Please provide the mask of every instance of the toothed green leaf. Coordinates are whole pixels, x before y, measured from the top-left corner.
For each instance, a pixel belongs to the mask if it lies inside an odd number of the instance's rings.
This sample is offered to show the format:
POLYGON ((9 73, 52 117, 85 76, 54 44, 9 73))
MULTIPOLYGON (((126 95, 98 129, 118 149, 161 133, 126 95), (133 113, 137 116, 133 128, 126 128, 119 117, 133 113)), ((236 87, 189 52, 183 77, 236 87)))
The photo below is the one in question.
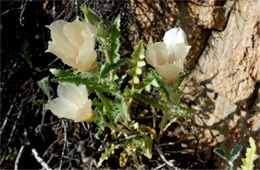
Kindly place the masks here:
POLYGON ((158 101, 152 98, 150 98, 138 93, 134 93, 134 95, 133 96, 145 103, 149 105, 151 105, 157 108, 162 109, 163 109, 163 106, 162 106, 157 102, 158 101))
POLYGON ((147 157, 149 159, 153 158, 152 157, 152 140, 149 136, 145 135, 143 135, 144 142, 143 155, 147 157))
POLYGON ((49 79, 50 78, 46 77, 42 79, 37 82, 37 84, 46 95, 47 95, 48 99, 52 98, 51 97, 51 93, 50 95, 51 91, 51 88, 49 83, 49 79))
POLYGON ((124 98, 120 98, 120 99, 115 100, 113 107, 113 114, 112 112, 113 123, 117 123, 117 121, 121 118, 124 122, 127 125, 130 119, 127 106, 126 102, 124 98))
POLYGON ((118 15, 116 19, 115 19, 111 25, 110 32, 110 36, 108 38, 107 46, 108 50, 108 54, 111 62, 111 64, 116 63, 120 58, 119 52, 120 40, 120 15, 118 15))
POLYGON ((49 70, 54 76, 59 77, 64 77, 73 76, 75 75, 71 72, 66 70, 54 69, 49 69, 49 70))
POLYGON ((250 147, 246 149, 246 158, 243 158, 242 160, 242 164, 241 169, 244 170, 253 170, 254 168, 254 161, 259 157, 256 153, 256 145, 254 140, 251 136, 249 139, 250 147))
POLYGON ((116 145, 112 144, 112 146, 108 148, 105 149, 105 152, 103 152, 97 166, 100 167, 104 161, 108 159, 113 153, 114 155, 114 150, 120 147, 120 145, 116 145))

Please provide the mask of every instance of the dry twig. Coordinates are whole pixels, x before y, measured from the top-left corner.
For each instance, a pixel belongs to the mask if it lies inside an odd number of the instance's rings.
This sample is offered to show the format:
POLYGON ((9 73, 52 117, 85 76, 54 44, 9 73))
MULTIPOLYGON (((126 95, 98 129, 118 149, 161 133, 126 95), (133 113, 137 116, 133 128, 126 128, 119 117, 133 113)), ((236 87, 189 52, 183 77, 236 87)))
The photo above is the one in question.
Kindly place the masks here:
POLYGON ((6 115, 6 117, 4 121, 0 130, 0 136, 1 136, 6 125, 10 114, 12 112, 14 105, 16 101, 16 96, 13 100, 13 101, 6 115))
POLYGON ((159 154, 162 159, 167 165, 175 170, 179 170, 181 169, 177 167, 172 163, 174 162, 167 161, 164 155, 161 150, 157 144, 154 144, 154 146, 156 150, 159 154))
POLYGON ((14 169, 17 170, 18 170, 18 167, 19 163, 23 150, 25 146, 24 144, 20 149, 16 158, 15 163, 14 169))
POLYGON ((36 149, 33 148, 32 151, 33 154, 38 163, 40 163, 43 169, 49 170, 53 170, 48 166, 48 164, 44 162, 42 158, 41 158, 36 150, 36 149))

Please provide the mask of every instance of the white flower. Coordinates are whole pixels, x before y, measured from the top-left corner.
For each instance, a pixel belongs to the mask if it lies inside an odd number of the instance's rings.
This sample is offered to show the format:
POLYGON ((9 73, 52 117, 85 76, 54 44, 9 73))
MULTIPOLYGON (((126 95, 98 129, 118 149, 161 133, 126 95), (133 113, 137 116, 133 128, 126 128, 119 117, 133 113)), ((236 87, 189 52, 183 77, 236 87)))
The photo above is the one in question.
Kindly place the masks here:
POLYGON ((187 55, 189 51, 190 47, 187 43, 186 36, 184 32, 181 28, 173 28, 166 32, 163 38, 163 42, 159 42, 153 43, 148 45, 146 54, 146 58, 147 62, 155 68, 155 69, 166 81, 171 82, 175 81, 178 77, 179 73, 183 70, 183 65, 185 58, 187 55))
POLYGON ((68 22, 61 20, 54 21, 50 26, 46 26, 51 30, 51 35, 52 41, 48 42, 49 46, 46 52, 50 52, 54 54, 60 58, 64 63, 81 71, 88 71, 92 69, 95 65, 97 55, 95 49, 94 51, 95 43, 96 31, 96 27, 88 23, 79 21, 78 17, 72 22, 68 22))
POLYGON ((53 114, 60 118, 65 118, 74 120, 75 122, 79 122, 89 120, 93 117, 93 115, 91 107, 92 103, 90 99, 88 99, 88 94, 86 90, 86 87, 83 85, 76 86, 75 84, 66 83, 62 83, 58 85, 57 94, 58 92, 58 97, 54 99, 49 101, 47 104, 47 109, 51 110, 53 114))

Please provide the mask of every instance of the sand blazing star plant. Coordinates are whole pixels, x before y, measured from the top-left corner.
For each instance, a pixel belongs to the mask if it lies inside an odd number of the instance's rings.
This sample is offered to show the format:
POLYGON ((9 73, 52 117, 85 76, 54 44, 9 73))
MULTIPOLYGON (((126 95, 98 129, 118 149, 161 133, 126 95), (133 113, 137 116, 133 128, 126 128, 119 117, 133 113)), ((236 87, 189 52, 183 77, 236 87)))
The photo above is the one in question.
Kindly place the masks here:
MULTIPOLYGON (((184 117, 193 110, 181 107, 178 101, 180 92, 179 87, 185 76, 179 73, 183 70, 183 62, 191 47, 187 45, 185 33, 179 28, 175 28, 168 31, 163 38, 164 42, 160 42, 153 44, 149 44, 145 53, 143 41, 140 41, 130 58, 124 59, 120 58, 119 50, 120 42, 120 16, 110 23, 104 23, 99 16, 85 6, 81 6, 85 17, 85 21, 78 18, 72 23, 60 20, 53 22, 50 26, 52 41, 49 42, 49 46, 47 51, 53 53, 58 57, 66 64, 76 69, 74 72, 72 71, 56 69, 49 69, 54 76, 52 82, 59 83, 57 91, 58 97, 53 100, 47 92, 49 100, 47 104, 47 108, 58 117, 70 119, 76 122, 91 121, 95 122, 99 128, 97 135, 97 139, 103 132, 104 128, 109 128, 113 134, 117 134, 114 139, 115 143, 105 150, 98 163, 99 167, 117 148, 123 148, 120 158, 120 166, 124 167, 128 161, 133 161, 137 164, 141 164, 141 156, 152 158, 153 143, 159 144, 164 133, 173 122, 178 122, 178 117, 184 117), (144 110, 146 115, 150 115, 150 121, 140 121, 140 110, 144 110), (99 51, 102 51, 104 56, 98 56, 94 48, 97 39, 99 51), (149 64, 156 68, 144 71, 143 67, 146 66, 145 57, 149 64), (143 104, 138 104, 139 112, 132 106, 138 101, 143 104), (97 56, 101 60, 95 65, 97 56), (127 70, 122 72, 122 68, 127 68, 127 70)), ((42 80, 39 85, 46 92, 46 88, 42 80)))

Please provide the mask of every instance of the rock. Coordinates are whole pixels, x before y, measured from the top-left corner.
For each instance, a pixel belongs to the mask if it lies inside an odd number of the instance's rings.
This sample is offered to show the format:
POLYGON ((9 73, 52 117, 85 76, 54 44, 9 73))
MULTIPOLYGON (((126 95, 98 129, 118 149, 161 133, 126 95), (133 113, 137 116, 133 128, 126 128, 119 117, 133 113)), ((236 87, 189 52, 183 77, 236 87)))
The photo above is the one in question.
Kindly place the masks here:
MULTIPOLYGON (((227 20, 227 25, 223 31, 212 31, 205 48, 196 65, 191 77, 185 82, 184 89, 186 99, 193 103, 193 107, 199 109, 199 114, 195 115, 196 123, 205 131, 205 135, 201 140, 201 145, 212 138, 211 145, 215 147, 222 142, 214 137, 216 130, 223 135, 225 144, 231 148, 237 143, 242 144, 245 149, 248 145, 248 139, 250 135, 255 138, 258 148, 258 154, 259 156, 260 144, 259 134, 260 132, 260 124, 259 103, 260 97, 259 93, 260 61, 260 15, 259 11, 260 7, 260 1, 255 1, 241 0, 235 2, 229 17, 227 20), (190 95, 195 93, 196 97, 190 95), (200 89, 199 93, 196 92, 200 89)), ((219 160, 215 162, 218 168, 224 168, 223 160, 219 160)), ((256 168, 260 167, 259 162, 256 162, 256 168)), ((207 147, 211 146, 207 142, 207 147)), ((207 150, 208 154, 212 151, 207 150)), ((199 16, 203 17, 203 13, 199 16)))
MULTIPOLYGON (((250 135, 256 140, 259 152, 260 148, 259 134, 260 132, 260 122, 259 118, 260 114, 259 98, 260 66, 260 1, 256 0, 241 0, 237 1, 229 0, 226 1, 214 0, 205 1, 197 0, 184 1, 180 0, 173 0, 163 1, 157 0, 151 1, 145 0, 132 1, 127 10, 130 21, 126 22, 123 28, 129 35, 133 41, 132 45, 127 45, 130 41, 123 42, 124 46, 130 47, 134 47, 140 39, 144 39, 146 43, 152 40, 154 42, 162 40, 164 34, 168 29, 179 26, 186 32, 188 41, 191 46, 190 54, 186 57, 185 66, 186 70, 192 71, 191 76, 183 84, 184 95, 183 100, 187 105, 198 110, 198 113, 194 115, 199 140, 197 157, 202 153, 201 160, 206 161, 212 154, 212 150, 223 142, 231 149, 235 143, 241 143, 245 149, 248 145, 248 139, 250 135)), ((214 154, 216 159, 216 166, 219 168, 224 168, 223 160, 214 154)), ((260 163, 256 163, 256 168, 260 168, 260 163)), ((130 55, 131 49, 124 54, 130 55)), ((237 161, 236 165, 241 162, 237 161)))
POLYGON ((202 26, 205 28, 221 30, 223 30, 225 26, 227 19, 228 12, 226 12, 226 9, 222 7, 219 6, 217 7, 206 6, 206 7, 203 6, 197 9, 199 10, 198 13, 199 23, 197 24, 202 26))

